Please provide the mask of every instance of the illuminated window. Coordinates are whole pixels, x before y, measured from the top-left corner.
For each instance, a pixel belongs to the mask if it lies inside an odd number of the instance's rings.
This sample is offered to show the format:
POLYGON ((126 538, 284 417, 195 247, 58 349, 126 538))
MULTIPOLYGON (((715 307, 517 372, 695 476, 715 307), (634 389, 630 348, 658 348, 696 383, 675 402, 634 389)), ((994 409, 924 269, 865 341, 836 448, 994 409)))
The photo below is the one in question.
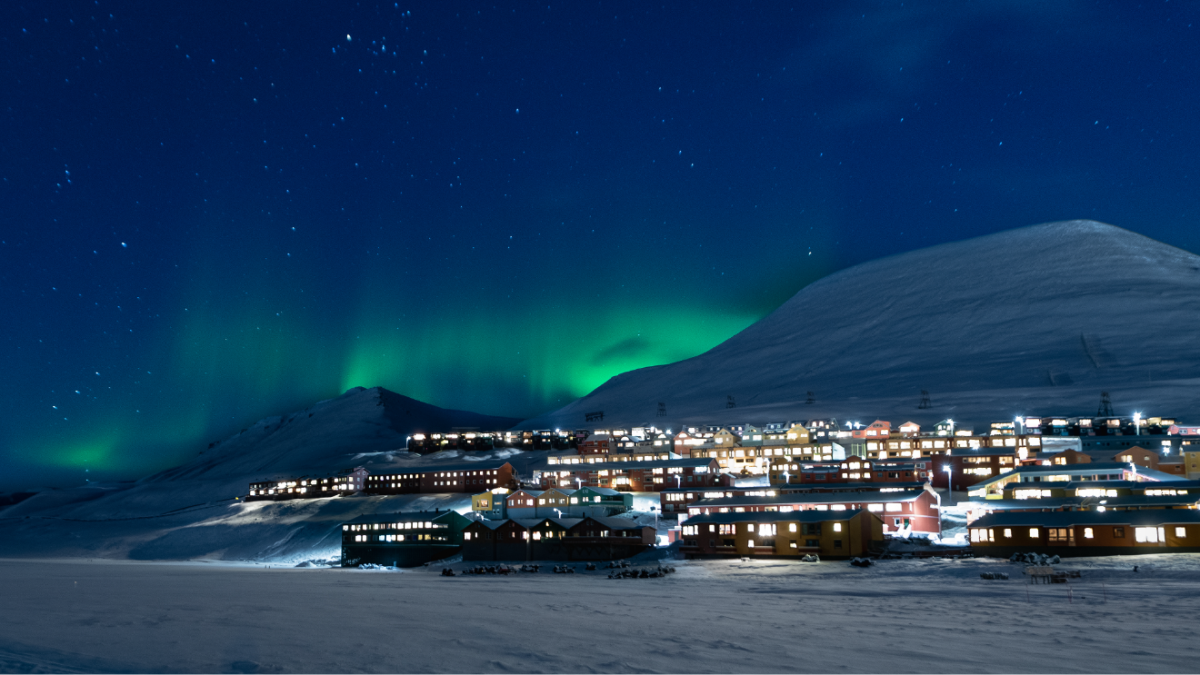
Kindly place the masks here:
POLYGON ((1175 537, 1180 538, 1186 538, 1186 527, 1175 527, 1175 537))
POLYGON ((836 532, 841 532, 842 530, 842 524, 840 523, 834 523, 833 527, 833 531, 836 532))
POLYGON ((1012 538, 1012 532, 1011 528, 1005 528, 1004 531, 1004 537, 1007 538, 1012 538))
POLYGON ((1083 535, 1085 539, 1094 539, 1094 533, 1093 528, 1084 528, 1084 535, 1083 535))

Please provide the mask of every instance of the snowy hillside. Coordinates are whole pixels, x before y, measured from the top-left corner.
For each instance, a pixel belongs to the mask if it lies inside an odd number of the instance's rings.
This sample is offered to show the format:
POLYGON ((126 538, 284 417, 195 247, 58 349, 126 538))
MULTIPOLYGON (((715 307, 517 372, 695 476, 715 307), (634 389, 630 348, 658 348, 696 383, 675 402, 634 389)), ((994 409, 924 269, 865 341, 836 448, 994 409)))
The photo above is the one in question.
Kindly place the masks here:
POLYGON ((1200 293, 1200 257, 1117 227, 1092 221, 1068 221, 1029 227, 906 253, 848 268, 806 287, 770 315, 705 354, 678 363, 624 373, 562 409, 522 423, 523 429, 583 425, 585 412, 604 411, 606 424, 716 420, 753 422, 831 416, 844 419, 881 417, 930 423, 947 416, 978 425, 1016 414, 1095 414, 1102 389, 1110 391, 1119 415, 1142 409, 1151 414, 1186 415, 1200 403, 1200 315, 1193 306, 1200 293), (918 409, 922 390, 928 390, 933 408, 918 409), (666 407, 666 420, 656 417, 660 402, 666 407))
MULTIPOLYGON (((422 458, 405 451, 406 436, 416 431, 448 430, 452 427, 509 428, 516 420, 438 408, 380 388, 357 388, 289 416, 267 418, 199 454, 192 462, 134 482, 90 485, 71 489, 45 490, 8 508, 0 507, 0 536, 5 540, 5 555, 128 557, 146 559, 216 558, 284 560, 338 552, 338 524, 359 514, 418 508, 469 509, 469 497, 420 495, 245 504, 235 500, 247 493, 249 481, 336 471, 360 465, 374 471, 459 458, 457 452, 422 458)), ((512 458, 520 471, 540 452, 512 458)), ((493 456, 479 453, 472 458, 493 456)))

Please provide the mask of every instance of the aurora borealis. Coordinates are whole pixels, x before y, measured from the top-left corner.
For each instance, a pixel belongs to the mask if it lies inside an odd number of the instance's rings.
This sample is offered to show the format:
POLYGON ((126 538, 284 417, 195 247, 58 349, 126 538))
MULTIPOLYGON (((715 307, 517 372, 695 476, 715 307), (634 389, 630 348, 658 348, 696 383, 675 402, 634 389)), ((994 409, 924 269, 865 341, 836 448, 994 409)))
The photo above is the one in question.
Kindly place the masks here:
POLYGON ((159 3, 94 1, 71 3, 36 2, 0 8, 5 90, 0 149, 0 309, 2 342, 0 488, 133 478, 171 465, 264 416, 295 410, 354 386, 381 386, 441 406, 522 418, 558 407, 625 370, 696 356, 761 318, 807 283, 858 261, 1027 224, 1073 218, 1103 220, 1194 251, 1200 249, 1196 92, 1200 13, 1186 2, 1134 5, 892 2, 710 5, 374 3, 159 3))

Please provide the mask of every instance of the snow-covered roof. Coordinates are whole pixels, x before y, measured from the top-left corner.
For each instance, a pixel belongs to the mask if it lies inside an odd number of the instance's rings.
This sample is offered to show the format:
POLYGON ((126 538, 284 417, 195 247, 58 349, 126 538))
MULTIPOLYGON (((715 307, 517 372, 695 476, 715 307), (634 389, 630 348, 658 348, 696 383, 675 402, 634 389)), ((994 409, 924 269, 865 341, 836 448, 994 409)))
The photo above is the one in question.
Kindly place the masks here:
POLYGON ((841 511, 824 511, 810 510, 786 512, 771 511, 732 513, 712 513, 689 517, 686 522, 689 525, 707 523, 725 524, 747 522, 819 522, 847 520, 862 512, 861 508, 841 511))
POLYGON ((439 511, 425 511, 367 514, 361 515, 345 522, 345 524, 381 523, 423 521, 426 520, 433 521, 449 517, 450 514, 459 515, 454 510, 441 510, 439 511))
POLYGON ((928 493, 924 490, 910 490, 902 492, 855 492, 809 493, 786 494, 773 496, 749 496, 706 499, 702 499, 692 504, 692 507, 770 506, 796 504, 860 503, 906 502, 915 500, 928 493))

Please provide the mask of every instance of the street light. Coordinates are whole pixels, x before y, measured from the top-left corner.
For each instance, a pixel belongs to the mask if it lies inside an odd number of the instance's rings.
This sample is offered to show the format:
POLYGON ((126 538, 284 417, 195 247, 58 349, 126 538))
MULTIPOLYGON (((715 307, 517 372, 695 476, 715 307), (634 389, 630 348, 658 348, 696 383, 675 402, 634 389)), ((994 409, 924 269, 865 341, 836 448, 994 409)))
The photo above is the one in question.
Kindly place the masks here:
POLYGON ((952 477, 953 479, 953 469, 951 464, 948 463, 943 465, 943 469, 947 474, 947 498, 949 502, 953 502, 952 492, 953 488, 952 477))
POLYGON ((1018 427, 1022 425, 1022 416, 1017 416, 1014 420, 1014 432, 1019 434, 1018 427))
POLYGON ((1134 421, 1135 425, 1135 435, 1140 436, 1140 423, 1143 415, 1139 412, 1135 412, 1133 416, 1134 421))

